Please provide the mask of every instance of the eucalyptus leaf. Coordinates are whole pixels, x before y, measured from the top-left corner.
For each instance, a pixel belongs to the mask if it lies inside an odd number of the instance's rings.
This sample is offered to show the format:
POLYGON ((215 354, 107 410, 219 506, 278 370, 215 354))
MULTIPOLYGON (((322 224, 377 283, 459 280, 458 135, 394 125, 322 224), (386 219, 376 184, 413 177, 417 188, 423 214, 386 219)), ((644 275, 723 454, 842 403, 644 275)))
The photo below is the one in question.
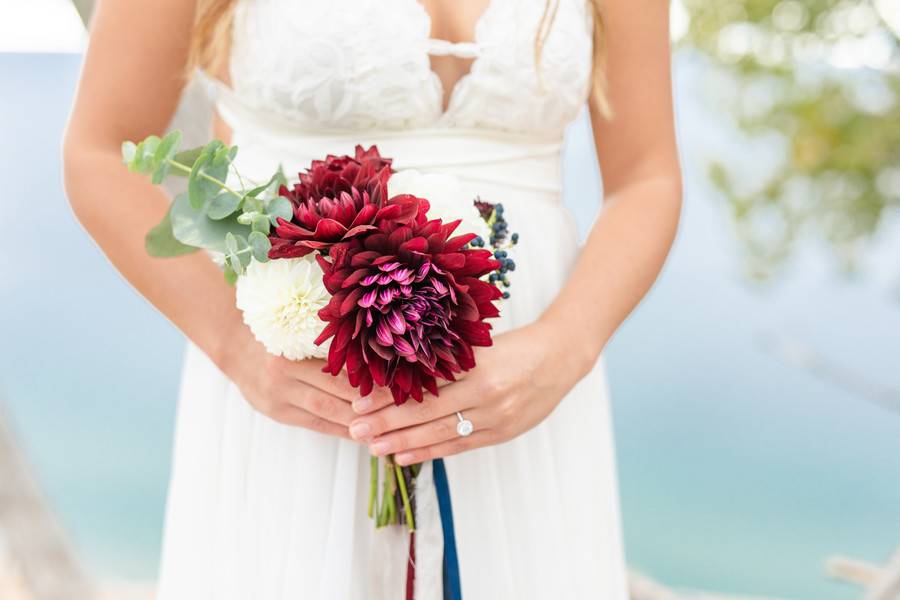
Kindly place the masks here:
POLYGON ((231 266, 229 262, 226 261, 224 268, 224 276, 226 281, 229 285, 233 285, 236 283, 238 276, 237 274, 231 266))
POLYGON ((216 152, 224 147, 224 143, 218 139, 214 139, 209 142, 204 146, 203 150, 211 154, 215 154, 216 152))
POLYGON ((268 253, 271 247, 271 244, 268 238, 265 234, 258 231, 254 231, 250 233, 248 240, 252 251, 253 258, 259 262, 268 262, 268 253))
POLYGON ((225 246, 229 254, 236 254, 238 250, 238 245, 236 236, 230 231, 225 234, 225 246))
POLYGON ((159 164, 173 157, 177 152, 183 136, 179 130, 174 130, 164 137, 156 150, 154 158, 159 164))
POLYGON ((279 197, 272 199, 268 204, 266 211, 271 218, 273 225, 277 225, 276 217, 280 217, 285 220, 290 221, 293 215, 293 208, 291 202, 286 198, 279 196, 279 197))
POLYGON ((201 154, 193 164, 188 183, 188 192, 191 205, 197 210, 202 210, 206 204, 222 191, 230 167, 229 150, 220 140, 213 140, 205 146, 201 154))
POLYGON ((260 232, 268 236, 271 226, 270 221, 268 216, 264 214, 258 214, 253 217, 252 221, 251 226, 254 232, 260 232))
POLYGON ((138 144, 137 159, 139 172, 144 173, 151 173, 156 170, 155 154, 162 140, 158 136, 152 135, 146 138, 142 142, 138 144))
POLYGON ((208 162, 212 160, 212 156, 204 150, 203 152, 194 163, 189 177, 188 186, 188 194, 191 206, 196 210, 200 211, 209 199, 208 195, 208 187, 204 185, 204 181, 200 177, 203 168, 208 162))
POLYGON ((206 210, 207 216, 211 219, 216 220, 220 220, 234 213, 237 209, 241 201, 240 197, 230 192, 223 192, 212 199, 209 203, 206 210))
POLYGON ((156 257, 174 257, 192 253, 200 249, 182 243, 175 238, 172 231, 172 225, 169 212, 167 212, 163 220, 149 231, 145 238, 145 247, 149 255, 156 257))
POLYGON ((244 270, 244 266, 241 262, 237 255, 232 254, 228 256, 228 264, 233 271, 238 275, 243 274, 244 270))
POLYGON ((241 265, 245 268, 249 265, 252 257, 251 254, 252 250, 246 237, 239 234, 235 234, 234 237, 236 240, 238 249, 236 253, 240 261, 241 265))
POLYGON ((258 197, 260 193, 264 192, 268 188, 273 185, 277 178, 277 174, 274 174, 267 182, 263 184, 253 188, 250 190, 245 192, 245 197, 249 196, 254 198, 258 197))
MULTIPOLYGON (((176 153, 172 159, 173 161, 191 168, 202 153, 204 148, 202 147, 196 147, 176 153)), ((187 173, 178 170, 179 175, 187 176, 187 173)))
POLYGON ((182 136, 181 131, 175 130, 165 136, 155 151, 153 159, 154 165, 154 169, 151 180, 153 184, 160 184, 166 177, 169 173, 171 166, 168 161, 175 155, 181 142, 182 136))
POLYGON ((255 197, 245 196, 243 200, 243 204, 242 208, 245 213, 258 212, 262 212, 264 207, 262 202, 255 197))
POLYGON ((276 184, 276 190, 282 186, 282 185, 287 186, 287 179, 284 172, 283 164, 279 164, 278 169, 274 176, 274 180, 273 183, 276 184))
POLYGON ((153 172, 151 178, 151 182, 156 185, 162 183, 168 175, 170 171, 171 166, 168 162, 164 162, 159 164, 153 172))
POLYGON ((225 237, 229 233, 247 236, 251 231, 249 227, 238 223, 233 215, 220 220, 213 220, 207 217, 205 213, 193 209, 186 193, 182 193, 175 198, 170 213, 173 234, 176 239, 185 244, 226 254, 225 237))

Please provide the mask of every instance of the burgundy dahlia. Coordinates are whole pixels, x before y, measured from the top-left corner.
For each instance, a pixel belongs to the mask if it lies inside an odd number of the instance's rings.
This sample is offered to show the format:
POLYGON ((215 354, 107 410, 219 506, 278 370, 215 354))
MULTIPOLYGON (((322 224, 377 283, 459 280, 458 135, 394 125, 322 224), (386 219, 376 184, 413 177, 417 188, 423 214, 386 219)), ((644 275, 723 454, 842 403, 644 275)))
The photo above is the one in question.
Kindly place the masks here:
POLYGON ((313 161, 307 172, 299 174, 299 182, 290 190, 283 185, 279 194, 289 199, 293 207, 293 217, 290 222, 278 217, 274 232, 270 235, 271 247, 269 258, 289 258, 302 256, 311 252, 351 238, 373 228, 376 219, 390 217, 378 211, 387 204, 387 181, 391 173, 391 160, 381 157, 375 145, 366 150, 357 144, 354 157, 329 155, 324 161, 313 161))
POLYGON ((452 381, 455 374, 475 367, 473 347, 491 345, 490 325, 484 319, 497 316, 499 312, 492 302, 502 294, 498 289, 480 278, 500 266, 489 250, 470 249, 465 245, 476 236, 469 234, 450 237, 460 222, 425 221, 424 211, 410 224, 384 223, 379 230, 332 247, 328 258, 316 255, 325 272, 324 284, 333 297, 318 316, 328 324, 316 341, 320 344, 333 336, 325 370, 336 376, 346 364, 349 381, 365 396, 371 392, 374 384, 391 388, 396 405, 402 404, 410 397, 423 401, 423 388, 437 395, 436 377, 452 381))

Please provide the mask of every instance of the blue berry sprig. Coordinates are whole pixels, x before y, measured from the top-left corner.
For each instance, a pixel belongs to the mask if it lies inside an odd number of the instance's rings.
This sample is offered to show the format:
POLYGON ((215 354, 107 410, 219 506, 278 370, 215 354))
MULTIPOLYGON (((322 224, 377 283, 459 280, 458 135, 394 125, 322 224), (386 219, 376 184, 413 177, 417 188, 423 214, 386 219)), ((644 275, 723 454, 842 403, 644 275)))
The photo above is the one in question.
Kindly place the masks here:
POLYGON ((509 292, 510 282, 508 276, 516 267, 514 260, 508 255, 508 251, 519 242, 519 234, 515 232, 510 233, 507 222, 504 216, 504 208, 502 204, 483 201, 479 197, 475 199, 474 204, 482 218, 490 229, 491 233, 487 244, 481 236, 477 237, 470 242, 471 247, 483 248, 487 246, 493 250, 494 257, 501 265, 488 276, 488 281, 503 290, 502 296, 505 300, 511 296, 509 292))

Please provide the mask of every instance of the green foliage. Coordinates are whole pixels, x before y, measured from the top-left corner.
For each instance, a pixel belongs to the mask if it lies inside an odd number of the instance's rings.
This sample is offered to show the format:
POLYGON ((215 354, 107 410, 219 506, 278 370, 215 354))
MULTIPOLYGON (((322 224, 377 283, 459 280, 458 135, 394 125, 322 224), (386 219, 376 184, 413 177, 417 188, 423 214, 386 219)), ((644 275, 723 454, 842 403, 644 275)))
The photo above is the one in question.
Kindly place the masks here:
POLYGON ((252 261, 266 262, 271 246, 268 235, 278 216, 289 220, 293 213, 290 201, 277 195, 286 180, 280 168, 267 182, 248 189, 234 189, 227 183, 238 149, 215 139, 202 147, 180 150, 181 132, 173 131, 164 137, 150 136, 137 143, 126 141, 122 146, 123 160, 129 171, 149 175, 153 184, 160 184, 170 175, 187 176, 187 191, 176 196, 165 218, 146 235, 146 247, 149 254, 158 257, 173 257, 204 249, 223 254, 225 258, 224 277, 232 285, 252 261))
POLYGON ((271 218, 273 226, 277 225, 276 218, 278 217, 290 221, 293 215, 293 209, 289 200, 281 196, 278 196, 270 201, 267 212, 271 218))
POLYGON ((220 220, 233 214, 238 208, 241 201, 241 197, 231 192, 226 191, 218 194, 210 201, 206 211, 207 216, 211 219, 216 220, 220 220))
POLYGON ((747 251, 749 272, 760 280, 768 277, 790 256, 798 238, 812 236, 827 240, 845 269, 853 270, 861 250, 879 229, 890 209, 900 204, 900 69, 896 69, 900 43, 871 0, 682 0, 691 20, 683 43, 701 50, 732 75, 739 91, 732 106, 736 120, 750 135, 777 132, 787 142, 787 157, 770 179, 761 183, 751 192, 739 191, 731 174, 741 169, 741 164, 712 164, 713 180, 729 203, 739 237, 747 251), (884 46, 873 55, 873 39, 884 46))
POLYGON ((181 242, 174 237, 169 213, 167 213, 163 220, 148 232, 145 238, 145 246, 149 255, 156 257, 175 257, 195 252, 200 248, 193 246, 187 245, 181 242))
POLYGON ((188 181, 188 197, 193 208, 200 210, 207 206, 224 187, 224 181, 227 176, 230 165, 230 149, 217 140, 213 140, 205 147, 193 164, 188 181))
POLYGON ((222 253, 226 253, 226 235, 240 235, 246 237, 250 232, 250 228, 237 222, 237 218, 231 217, 215 220, 208 217, 204 212, 193 208, 186 194, 179 194, 174 200, 170 213, 171 224, 174 237, 183 244, 222 253))
POLYGON ((268 262, 268 253, 271 247, 271 244, 267 236, 263 233, 259 231, 254 231, 250 233, 248 240, 252 251, 252 257, 259 262, 268 262))

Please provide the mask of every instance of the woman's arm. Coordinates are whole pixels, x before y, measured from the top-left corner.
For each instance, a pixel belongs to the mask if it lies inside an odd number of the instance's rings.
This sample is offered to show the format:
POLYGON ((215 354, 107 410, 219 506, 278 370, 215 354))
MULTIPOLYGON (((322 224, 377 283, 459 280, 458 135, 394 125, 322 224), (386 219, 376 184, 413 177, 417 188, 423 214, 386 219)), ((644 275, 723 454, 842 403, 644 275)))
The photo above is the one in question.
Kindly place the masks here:
POLYGON ((164 215, 170 203, 164 192, 148 183, 145 177, 127 172, 120 158, 121 142, 163 133, 177 105, 184 82, 183 73, 194 15, 194 2, 182 0, 102 0, 98 5, 74 107, 64 140, 65 187, 73 210, 80 222, 123 276, 234 380, 255 407, 276 420, 346 437, 346 426, 353 415, 348 402, 359 395, 345 381, 320 372, 321 361, 292 362, 270 357, 245 327, 234 299, 234 291, 225 282, 222 273, 202 251, 178 258, 160 259, 149 257, 144 248, 144 236, 164 215))
POLYGON ((606 1, 609 99, 615 114, 611 120, 605 119, 595 105, 591 103, 591 119, 596 149, 603 177, 604 203, 568 282, 555 301, 542 317, 562 339, 578 339, 583 353, 576 361, 582 369, 590 369, 615 331, 645 295, 657 277, 673 243, 681 210, 682 181, 675 139, 668 25, 668 3, 657 0, 606 1))
POLYGON ((674 133, 668 24, 668 3, 657 0, 608 0, 605 4, 607 38, 609 98, 615 115, 608 121, 591 105, 593 130, 604 183, 605 202, 566 285, 538 322, 497 337, 492 347, 476 349, 478 366, 462 380, 441 389, 441 403, 424 403, 412 411, 375 403, 353 405, 362 416, 351 424, 351 434, 363 431, 375 454, 395 453, 399 464, 410 464, 512 439, 543 420, 575 384, 590 371, 611 336, 646 293, 658 275, 674 239, 681 208, 681 178, 674 133), (462 410, 476 425, 476 432, 467 438, 458 437, 455 428, 457 410, 462 410))

